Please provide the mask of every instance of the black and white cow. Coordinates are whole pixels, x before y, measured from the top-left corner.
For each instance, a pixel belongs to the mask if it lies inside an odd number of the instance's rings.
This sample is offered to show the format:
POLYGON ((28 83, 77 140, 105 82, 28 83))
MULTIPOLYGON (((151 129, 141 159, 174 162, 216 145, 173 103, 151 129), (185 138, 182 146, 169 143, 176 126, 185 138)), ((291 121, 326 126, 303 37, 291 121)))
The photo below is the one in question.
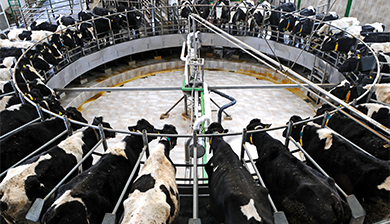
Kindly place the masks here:
POLYGON ((180 5, 181 5, 180 8, 180 16, 183 18, 188 18, 189 14, 190 14, 195 11, 194 10, 193 2, 189 0, 186 0, 182 1, 180 5))
POLYGON ((22 40, 33 41, 37 42, 45 39, 46 38, 47 38, 53 34, 53 32, 41 30, 35 30, 31 31, 24 31, 20 34, 19 35, 19 39, 22 40))
POLYGON ((38 23, 35 20, 30 26, 31 30, 44 30, 48 31, 53 32, 57 31, 58 25, 54 24, 52 24, 46 21, 38 23))
MULTIPOLYGON (((34 68, 38 70, 41 70, 46 71, 50 70, 50 66, 49 64, 38 51, 34 50, 30 50, 26 52, 25 57, 25 58, 29 60, 34 68)), ((50 59, 56 60, 53 55, 53 58, 50 59)))
MULTIPOLYGON (((0 167, 0 173, 4 171, 52 139, 67 129, 64 124, 64 120, 59 118, 51 118, 41 122, 37 122, 30 125, 1 140, 0 145, 1 150, 0 153, 1 162, 0 167)), ((66 110, 64 114, 68 116, 70 119, 86 123, 88 122, 83 118, 81 113, 74 107, 71 107, 66 110)), ((66 138, 66 135, 63 136, 45 148, 48 149, 58 144, 58 143, 66 138)), ((74 131, 82 127, 81 126, 73 123, 71 125, 72 130, 74 131)))
POLYGON ((317 34, 321 36, 327 35, 330 34, 330 35, 341 34, 343 30, 347 29, 348 27, 357 26, 361 23, 354 17, 342 17, 344 18, 329 21, 322 25, 320 29, 318 29, 317 34))
POLYGON ((127 11, 126 16, 127 14, 127 23, 125 19, 124 21, 128 24, 127 25, 130 29, 134 29, 136 30, 142 27, 142 26, 144 22, 142 13, 135 8, 131 8, 121 5, 117 7, 118 12, 123 12, 127 11))
MULTIPOLYGON (((262 223, 273 223, 273 217, 268 198, 268 190, 257 183, 249 172, 244 166, 232 149, 229 144, 224 141, 222 137, 218 136, 210 137, 210 145, 213 155, 207 163, 205 168, 207 172, 209 180, 210 198, 210 208, 212 215, 216 218, 218 222, 227 224, 262 223)), ((226 133, 227 131, 218 123, 212 123, 208 128, 207 134, 216 133, 226 133)))
POLYGON ((210 12, 210 0, 198 0, 197 2, 196 11, 199 15, 200 16, 204 19, 208 19, 210 12))
MULTIPOLYGON (((179 195, 175 177, 176 169, 169 156, 169 151, 176 145, 177 137, 162 137, 160 140, 158 145, 152 150, 149 157, 145 162, 141 170, 139 175, 131 187, 129 197, 123 202, 124 208, 124 216, 122 224, 139 223, 175 223, 178 217, 180 208, 179 195)), ((168 134, 177 134, 176 128, 171 125, 165 125, 161 133, 168 134)))
MULTIPOLYGON (((95 129, 89 127, 72 135, 57 145, 42 153, 37 155, 18 166, 9 170, 0 185, 0 213, 9 223, 25 223, 25 216, 36 198, 44 198, 68 173, 89 151, 93 147, 96 145, 100 138, 95 129)), ((95 117, 92 125, 97 125, 101 124, 106 128, 111 128, 109 124, 103 121, 103 117, 95 117)), ((88 168, 92 163, 92 156, 83 163, 83 168, 88 168)), ((115 132, 104 131, 106 138, 115 137, 115 132)), ((52 200, 46 201, 47 205, 51 204, 52 200)), ((72 174, 73 177, 77 175, 77 171, 72 174)))
MULTIPOLYGON (((39 117, 36 107, 28 103, 24 104, 20 104, 14 105, 0 112, 0 135, 3 135, 15 129, 16 128, 21 126, 39 117)), ((57 114, 62 113, 65 111, 62 107, 59 101, 51 97, 49 97, 38 103, 41 107, 51 111, 52 112, 57 114)), ((45 113, 43 113, 44 118, 47 118, 49 116, 45 113)))
MULTIPOLYGON (((327 125, 332 129, 351 141, 369 153, 377 158, 384 160, 390 160, 390 156, 389 143, 374 134, 354 121, 344 115, 340 113, 334 113, 328 120, 327 125)), ((317 112, 316 116, 322 115, 325 111, 329 111, 329 108, 323 107, 325 108, 319 108, 317 112)), ((319 125, 322 121, 316 121, 319 125)))
POLYGON ((94 7, 92 11, 92 13, 99 16, 103 16, 111 14, 116 13, 115 11, 107 9, 108 8, 94 7))
POLYGON ((327 14, 323 14, 325 13, 319 14, 317 14, 315 18, 318 20, 325 21, 330 21, 339 19, 339 17, 336 12, 330 12, 327 14))
POLYGON ((13 41, 18 40, 22 40, 19 38, 19 34, 20 34, 25 31, 27 31, 27 29, 23 28, 14 28, 16 29, 12 29, 8 32, 7 36, 9 40, 13 41))
POLYGON ((12 57, 19 58, 22 54, 22 48, 13 47, 9 48, 2 47, 1 49, 0 47, 0 57, 2 60, 7 57, 12 57))
POLYGON ((377 43, 390 42, 390 32, 375 32, 373 33, 368 33, 364 39, 363 40, 364 42, 369 43, 377 43))
POLYGON ((366 103, 364 104, 360 104, 355 108, 357 109, 368 116, 377 121, 383 125, 388 128, 390 128, 390 106, 385 106, 380 104, 374 103, 366 103))
MULTIPOLYGON (((361 86, 357 86, 353 85, 349 82, 346 80, 344 80, 338 85, 333 88, 329 91, 331 94, 344 101, 348 103, 359 97, 364 91, 364 90, 361 86)), ((366 102, 367 100, 367 95, 357 102, 366 102)))
MULTIPOLYGON (((258 159, 256 165, 275 203, 276 207, 284 212, 290 223, 322 223, 326 224, 335 223, 343 223, 351 218, 351 211, 346 202, 339 196, 335 187, 334 179, 326 177, 302 162, 292 155, 289 151, 280 141, 275 139, 265 132, 255 132, 247 135, 246 141, 256 146, 258 155, 258 159)), ((262 124, 259 119, 253 119, 247 127, 248 131, 267 128, 271 125, 262 124)))
POLYGON ((228 7, 229 5, 229 1, 225 0, 218 0, 214 6, 214 10, 213 21, 209 21, 216 25, 220 25, 228 23, 230 18, 230 11, 228 7))
POLYGON ((256 28, 260 27, 266 23, 267 23, 271 16, 271 5, 266 1, 263 2, 259 4, 257 4, 253 11, 252 9, 250 18, 248 22, 250 26, 250 30, 252 31, 256 26, 256 28))
POLYGON ((321 50, 327 52, 333 51, 336 52, 348 53, 351 49, 352 47, 356 45, 356 43, 357 39, 354 38, 349 36, 345 36, 337 37, 340 35, 335 35, 337 36, 331 36, 325 39, 325 40, 322 46, 321 50))
POLYGON ((34 45, 34 43, 33 42, 25 41, 11 41, 7 39, 0 39, 0 48, 6 47, 4 48, 9 48, 13 47, 26 49, 34 45))
POLYGON ((78 20, 83 21, 85 21, 93 19, 95 17, 93 13, 89 12, 80 11, 78 14, 78 20))
POLYGON ((254 2, 251 0, 247 0, 241 2, 231 9, 232 11, 230 14, 230 24, 237 25, 240 23, 246 22, 248 20, 250 12, 249 12, 254 6, 254 2))
MULTIPOLYGON (((41 221, 46 224, 71 223, 101 223, 105 213, 112 212, 121 193, 133 169, 139 169, 135 165, 144 145, 141 135, 128 135, 119 143, 109 148, 99 160, 92 167, 78 175, 67 183, 63 185, 59 188, 55 202, 51 206, 44 215, 41 221)), ((131 131, 140 131, 145 130, 149 133, 157 133, 158 131, 147 121, 143 119, 138 121, 136 126, 127 127, 131 131)), ((148 136, 148 142, 152 141, 155 137, 148 136)))
POLYGON ((49 44, 45 43, 46 44, 40 44, 36 45, 36 46, 35 50, 39 52, 39 56, 40 54, 46 62, 52 65, 58 65, 59 62, 58 61, 55 56, 52 52, 50 48, 49 49, 49 44))
POLYGON ((277 7, 276 7, 274 11, 272 11, 271 16, 269 20, 270 22, 270 26, 272 31, 270 40, 274 40, 274 41, 278 39, 279 40, 275 31, 278 30, 278 27, 281 19, 283 15, 285 15, 284 11, 285 12, 291 12, 296 11, 296 6, 295 4, 291 2, 287 2, 282 4, 277 7))
MULTIPOLYGON (((390 105, 390 84, 388 83, 384 84, 375 84, 374 89, 375 94, 378 101, 386 104, 390 105)), ((372 86, 372 85, 368 85, 363 88, 368 89, 372 86)))
MULTIPOLYGON (((353 193, 362 204, 367 213, 365 220, 368 223, 374 223, 387 217, 390 213, 390 166, 389 161, 386 161, 374 158, 356 149, 334 134, 328 129, 321 128, 317 126, 300 124, 302 125, 294 125, 291 134, 295 141, 301 141, 302 146, 308 153, 330 176, 334 178, 337 184, 349 195, 353 193)), ((293 116, 290 120, 294 122, 303 121, 299 116, 293 116)))
POLYGON ((60 15, 57 19, 56 17, 56 22, 58 25, 69 26, 76 24, 77 22, 73 17, 69 16, 60 15))

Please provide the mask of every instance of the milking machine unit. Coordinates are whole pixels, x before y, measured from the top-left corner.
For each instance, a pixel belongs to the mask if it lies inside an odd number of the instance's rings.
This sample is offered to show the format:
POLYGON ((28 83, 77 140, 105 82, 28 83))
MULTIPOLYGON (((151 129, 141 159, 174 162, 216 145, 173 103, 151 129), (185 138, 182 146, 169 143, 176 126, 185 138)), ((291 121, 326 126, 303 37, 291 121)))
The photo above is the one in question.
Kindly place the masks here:
MULTIPOLYGON (((186 140, 185 147, 185 162, 187 165, 185 172, 185 178, 189 178, 193 177, 193 193, 194 197, 193 204, 193 219, 189 219, 189 223, 200 223, 200 219, 198 219, 198 159, 203 157, 203 164, 207 163, 206 147, 204 138, 198 138, 197 134, 204 133, 211 122, 211 104, 208 87, 204 80, 204 59, 199 57, 200 55, 201 40, 199 31, 195 31, 195 25, 194 30, 187 35, 187 40, 183 43, 181 55, 181 60, 185 61, 184 78, 182 90, 184 94, 185 106, 185 115, 191 119, 193 137, 186 140), (193 158, 193 167, 190 167, 191 162, 191 158, 193 158), (191 175, 191 168, 193 171, 193 175, 191 175), (183 55, 187 52, 186 56, 183 55)), ((206 178, 206 173, 203 168, 203 178, 206 178)))

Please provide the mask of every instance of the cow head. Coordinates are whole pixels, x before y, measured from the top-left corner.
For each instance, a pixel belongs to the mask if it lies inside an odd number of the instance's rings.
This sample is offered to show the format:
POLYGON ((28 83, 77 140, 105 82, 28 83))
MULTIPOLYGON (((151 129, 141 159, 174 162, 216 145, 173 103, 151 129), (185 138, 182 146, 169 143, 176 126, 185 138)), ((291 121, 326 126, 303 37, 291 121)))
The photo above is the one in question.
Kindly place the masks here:
POLYGON ((104 121, 102 116, 98 116, 100 117, 95 117, 92 123, 92 125, 99 126, 97 125, 102 125, 104 129, 103 128, 104 132, 104 136, 107 138, 114 138, 116 134, 115 132, 106 130, 107 129, 112 129, 112 128, 109 123, 104 121))
MULTIPOLYGON (((302 123, 301 124, 295 125, 292 126, 291 135, 291 136, 295 141, 299 142, 300 138, 300 133, 302 129, 302 127, 306 124, 302 123)), ((290 119, 289 121, 295 123, 296 123, 304 120, 300 116, 296 115, 293 115, 290 119)), ((283 132, 282 136, 285 137, 287 137, 287 129, 289 128, 286 128, 283 132)), ((307 117, 306 119, 308 119, 307 117)))
MULTIPOLYGON (((224 133, 228 133, 228 129, 224 129, 220 123, 214 122, 211 124, 210 125, 205 133, 206 134, 211 134, 224 133)), ((212 144, 210 143, 212 143, 214 138, 218 137, 216 136, 212 137, 209 137, 210 145, 212 144)), ((209 153, 211 153, 212 147, 211 145, 210 147, 210 149, 209 153)), ((219 137, 218 135, 219 138, 221 138, 223 137, 219 137)))
POLYGON ((211 124, 210 124, 206 132, 205 132, 206 134, 223 133, 228 133, 228 129, 224 129, 220 123, 214 122, 211 124))
MULTIPOLYGON (((162 137, 160 141, 160 142, 164 141, 168 142, 169 146, 165 152, 165 153, 168 157, 169 153, 169 150, 173 149, 176 146, 177 142, 177 137, 162 137)), ((178 134, 178 133, 175 126, 167 124, 165 124, 163 128, 160 132, 163 134, 178 134)))
MULTIPOLYGON (((265 129, 270 127, 272 125, 270 124, 263 124, 260 119, 254 118, 256 119, 252 119, 248 125, 246 127, 248 131, 260 129, 265 129)), ((248 134, 246 137, 246 141, 251 143, 252 144, 253 144, 252 137, 253 139, 253 134, 248 134)))
POLYGON ((52 112, 58 114, 62 114, 66 111, 65 110, 61 105, 61 103, 52 95, 47 96, 49 97, 44 97, 44 98, 39 104, 41 107, 51 111, 52 112))
POLYGON ((273 124, 265 124, 261 123, 261 120, 257 118, 251 120, 247 127, 247 130, 251 130, 264 129, 268 128, 273 124))
MULTIPOLYGON (((82 116, 82 113, 78 111, 75 107, 69 107, 65 110, 64 114, 68 116, 67 117, 73 120, 80 121, 78 122, 86 123, 87 125, 88 121, 82 116)), ((83 126, 78 124, 72 123, 71 122, 71 126, 73 130, 76 130, 82 128, 83 126)))
POLYGON ((333 96, 335 96, 340 99, 344 100, 346 97, 348 92, 351 88, 352 87, 350 83, 346 80, 344 81, 343 81, 337 86, 329 91, 333 96))
MULTIPOLYGON (((137 125, 133 126, 128 126, 128 130, 132 132, 143 132, 141 131, 146 130, 147 133, 156 133, 160 132, 158 130, 154 128, 154 126, 150 124, 147 120, 143 119, 139 120, 138 119, 137 125)), ((148 142, 149 142, 157 138, 157 137, 152 136, 148 136, 148 142)))

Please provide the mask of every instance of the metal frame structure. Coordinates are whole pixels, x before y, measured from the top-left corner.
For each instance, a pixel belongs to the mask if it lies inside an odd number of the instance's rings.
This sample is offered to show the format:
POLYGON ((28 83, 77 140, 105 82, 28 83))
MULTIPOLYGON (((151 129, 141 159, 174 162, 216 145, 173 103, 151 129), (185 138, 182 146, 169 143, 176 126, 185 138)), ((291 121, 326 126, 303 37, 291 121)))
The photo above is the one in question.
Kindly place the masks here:
MULTIPOLYGON (((283 65, 274 59, 262 53, 263 49, 259 50, 236 37, 229 35, 231 28, 227 27, 221 29, 209 23, 194 13, 189 17, 198 24, 206 27, 211 31, 226 41, 227 45, 237 47, 251 55, 278 73, 289 79, 296 84, 287 86, 279 85, 276 87, 294 87, 298 86, 305 89, 325 102, 331 103, 324 96, 328 97, 339 105, 349 109, 358 115, 359 118, 377 126, 385 133, 390 134, 390 130, 380 125, 375 121, 358 111, 350 105, 338 99, 314 83, 302 77, 290 68, 283 65), (304 83, 297 82, 284 73, 288 73, 304 83)), ((47 77, 51 77, 49 83, 57 77, 66 78, 65 74, 72 73, 76 73, 76 76, 69 79, 69 82, 82 73, 77 73, 72 66, 83 59, 92 55, 100 55, 102 61, 95 62, 98 65, 111 61, 104 59, 104 52, 108 51, 117 45, 125 44, 128 42, 138 43, 136 42, 149 37, 149 41, 169 33, 169 36, 172 30, 160 23, 161 26, 155 26, 154 30, 146 26, 140 29, 145 33, 141 32, 137 33, 129 28, 122 30, 117 33, 109 32, 106 37, 116 45, 105 46, 102 40, 97 39, 75 49, 66 49, 66 53, 64 59, 59 66, 53 68, 52 73, 47 73, 47 77), (58 75, 53 76, 54 72, 58 75)), ((191 195, 194 199, 193 212, 193 218, 191 222, 198 222, 198 208, 197 204, 198 190, 198 181, 203 179, 198 179, 197 171, 197 167, 202 165, 195 162, 192 164, 185 164, 182 166, 194 168, 194 179, 189 179, 193 185, 193 194, 191 195)), ((192 138, 195 143, 198 139, 218 135, 223 136, 240 135, 244 137, 247 132, 245 131, 237 133, 207 135, 195 132, 189 135, 167 135, 149 134, 145 133, 142 135, 161 136, 173 136, 177 137, 192 138)), ((74 123, 98 129, 102 133, 103 128, 86 124, 62 117, 47 110, 41 109, 43 113, 48 113, 53 116, 62 118, 67 128, 68 135, 70 135, 68 122, 74 123)), ((267 39, 269 29, 264 28, 252 34, 252 37, 264 42, 269 46, 273 43, 267 39)), ((296 49, 301 52, 295 59, 295 64, 304 52, 319 51, 312 47, 310 40, 305 39, 306 43, 305 47, 296 49)), ((188 20, 182 20, 173 29, 180 32, 186 33, 189 24, 188 20)), ((41 199, 37 202, 37 207, 34 206, 28 218, 32 221, 37 221, 35 211, 39 211, 39 208, 45 199, 41 199)), ((222 87, 208 87, 208 90, 222 88, 273 88, 271 84, 270 86, 244 86, 236 87, 232 86, 222 87)), ((332 66, 337 66, 341 60, 341 55, 337 55, 336 60, 329 59, 333 55, 322 54, 329 62, 333 62, 332 66)), ((60 83, 57 90, 66 91, 78 91, 87 89, 61 89, 68 83, 60 83)), ((377 65, 377 77, 373 84, 377 83, 380 77, 380 68, 378 59, 375 57, 377 65)), ((390 142, 386 137, 364 124, 364 127, 386 140, 390 142)), ((131 132, 120 130, 109 130, 116 132, 126 134, 140 135, 140 133, 131 132)), ((117 89, 113 88, 106 88, 100 89, 94 88, 87 91, 101 91, 108 90, 113 91, 117 89)), ((247 152, 243 143, 240 160, 244 160, 244 153, 247 152)), ((249 33, 244 24, 239 30, 243 34, 249 33)), ((155 46, 152 47, 148 44, 142 49, 147 50, 153 50, 155 46)), ((127 89, 127 90, 144 90, 151 91, 159 88, 138 89, 127 89)), ((266 131, 270 131, 282 128, 287 128, 288 126, 267 129, 266 131)), ((277 51, 271 49, 271 54, 277 58, 277 51)), ((340 113, 346 113, 340 108, 332 104, 340 113)), ((354 121, 363 124, 359 120, 347 114, 354 121)), ((165 42, 159 42, 158 47, 165 47, 165 42)), ((217 42, 212 41, 216 39, 211 39, 210 45, 217 45, 217 42)), ((24 98, 25 103, 33 103, 30 99, 24 98)), ((249 153, 248 155, 252 166, 254 161, 249 153)), ((193 155, 197 155, 197 147, 195 145, 193 155)), ((181 46, 185 39, 185 37, 179 41, 181 46)), ((289 139, 287 137, 285 145, 288 146, 289 139)), ((105 138, 102 134, 102 142, 105 143, 105 138)), ((39 152, 38 150, 28 157, 32 156, 39 152)), ((127 52, 130 54, 134 53, 134 47, 131 52, 127 52)), ((88 65, 90 70, 95 66, 88 65)), ((116 52, 118 57, 124 57, 116 52)), ((15 82, 17 91, 20 91, 15 82)), ((199 120, 198 125, 204 121, 199 120)), ((290 42, 290 47, 295 48, 290 42)), ((260 174, 256 172, 260 180, 260 174)), ((120 87, 121 91, 126 89, 120 87)), ((153 41, 148 43, 156 44, 153 41)), ((248 38, 243 35, 243 39, 248 38)), ((55 81, 51 83, 55 86, 55 81)), ((196 96, 194 100, 199 99, 196 96)), ((116 213, 115 209, 112 214, 116 213)), ((369 94, 368 90, 365 94, 369 94)), ((275 207, 275 212, 278 212, 275 207)), ((277 33, 278 36, 282 34, 277 33)), ((166 88, 163 90, 170 90, 166 88)))

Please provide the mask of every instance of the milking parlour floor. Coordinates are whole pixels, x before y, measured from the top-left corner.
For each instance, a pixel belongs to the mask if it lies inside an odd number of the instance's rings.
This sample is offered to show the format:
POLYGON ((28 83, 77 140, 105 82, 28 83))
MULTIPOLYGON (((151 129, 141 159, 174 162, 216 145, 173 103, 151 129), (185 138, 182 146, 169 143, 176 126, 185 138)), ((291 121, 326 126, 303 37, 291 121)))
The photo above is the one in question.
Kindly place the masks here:
MULTIPOLYGON (((141 117, 146 119, 157 128, 162 128, 164 124, 174 124, 179 134, 191 134, 191 120, 184 116, 184 104, 182 100, 170 113, 168 118, 161 120, 160 115, 164 113, 183 96, 183 91, 159 91, 117 92, 113 91, 105 93, 99 97, 83 104, 79 109, 90 123, 95 116, 102 115, 111 125, 116 130, 127 130, 127 126, 134 125, 141 117)), ((306 117, 315 115, 314 108, 300 97, 285 89, 244 89, 242 90, 221 90, 222 92, 236 98, 237 104, 225 110, 233 118, 230 120, 222 119, 223 127, 229 129, 229 132, 241 132, 253 118, 260 118, 263 123, 272 123, 272 126, 284 126, 292 115, 298 115, 302 117, 306 117)), ((272 84, 272 82, 254 78, 256 77, 230 72, 205 70, 205 81, 209 86, 226 85, 272 84)), ((181 86, 183 81, 183 70, 160 73, 124 83, 124 87, 156 87, 181 86)), ((176 147, 171 151, 170 156, 174 163, 185 164, 184 148, 185 138, 179 138, 176 147)), ((224 137, 238 155, 240 154, 241 135, 224 137)), ((211 98, 220 106, 230 102, 217 94, 211 93, 211 98)), ((107 140, 109 147, 121 141, 125 135, 119 133, 116 138, 107 140)), ((268 132, 274 137, 284 142, 282 135, 282 130, 268 132)), ((212 121, 217 121, 218 108, 212 103, 212 121)), ((257 153, 254 146, 247 144, 253 158, 257 158, 257 153)), ((177 178, 184 177, 185 169, 180 167, 177 171, 177 178)), ((152 147, 157 143, 156 139, 148 145, 152 147)), ((97 151, 103 152, 102 146, 97 151)), ((95 161, 100 157, 95 156, 95 161)))

